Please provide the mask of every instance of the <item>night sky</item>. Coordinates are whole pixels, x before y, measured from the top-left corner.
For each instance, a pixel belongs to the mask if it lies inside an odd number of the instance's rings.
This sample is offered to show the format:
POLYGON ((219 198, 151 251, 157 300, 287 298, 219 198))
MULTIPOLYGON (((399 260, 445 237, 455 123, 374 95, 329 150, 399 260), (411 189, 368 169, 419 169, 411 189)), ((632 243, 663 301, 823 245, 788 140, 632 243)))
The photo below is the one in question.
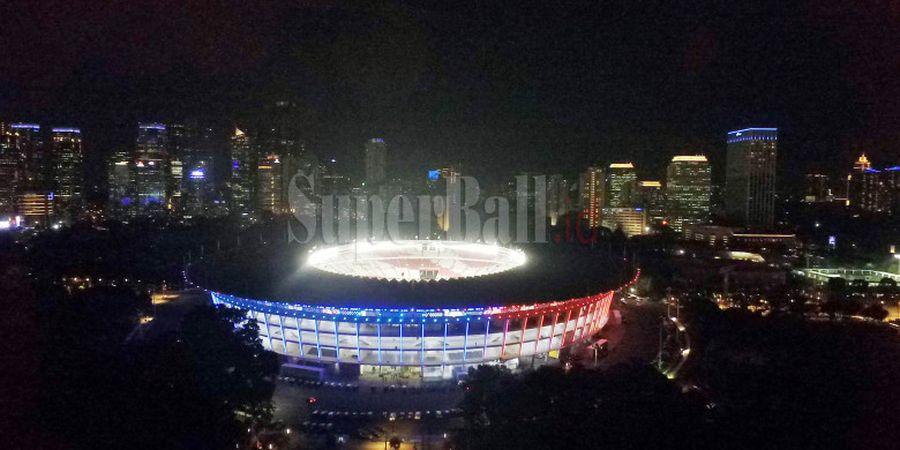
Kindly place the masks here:
POLYGON ((348 7, 325 1, 289 2, 184 2, 167 0, 90 2, 17 0, 0 5, 0 119, 82 126, 92 159, 128 144, 138 120, 177 120, 194 115, 241 122, 266 101, 287 96, 304 106, 309 147, 321 157, 339 157, 358 170, 364 137, 382 134, 391 146, 395 170, 420 169, 440 162, 459 161, 475 175, 510 173, 521 170, 574 173, 595 162, 634 159, 641 178, 660 178, 672 154, 702 152, 712 155, 715 169, 724 164, 724 134, 730 129, 754 125, 780 127, 782 180, 812 169, 844 174, 857 153, 867 151, 878 167, 900 163, 900 1, 607 2, 597 1, 530 8, 459 2, 435 2, 438 6, 420 7, 407 2, 374 7, 348 7))

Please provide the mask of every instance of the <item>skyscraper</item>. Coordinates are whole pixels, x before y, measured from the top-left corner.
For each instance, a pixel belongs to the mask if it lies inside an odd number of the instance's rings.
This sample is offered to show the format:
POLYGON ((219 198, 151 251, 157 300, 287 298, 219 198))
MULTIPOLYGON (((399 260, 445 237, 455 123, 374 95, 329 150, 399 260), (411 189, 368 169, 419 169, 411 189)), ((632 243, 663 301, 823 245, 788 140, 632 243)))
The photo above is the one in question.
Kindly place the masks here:
POLYGON ((242 130, 236 128, 231 138, 231 174, 229 182, 231 197, 231 212, 238 215, 247 216, 254 212, 255 176, 257 159, 250 144, 249 136, 242 130))
POLYGON ((646 210, 647 214, 647 219, 649 222, 656 223, 662 222, 665 218, 665 193, 661 182, 648 180, 646 181, 639 181, 637 185, 638 193, 638 206, 646 210))
POLYGON ((55 198, 54 202, 60 209, 72 212, 81 206, 83 187, 83 154, 81 132, 78 128, 61 127, 52 129, 51 140, 51 155, 53 171, 53 179, 55 198))
POLYGON ((612 231, 619 229, 628 237, 645 234, 647 231, 647 212, 642 208, 603 208, 602 213, 602 226, 612 231))
POLYGON ((605 189, 606 185, 605 170, 601 167, 590 167, 581 175, 580 184, 580 195, 582 206, 583 216, 586 217, 589 228, 595 228, 601 226, 601 221, 602 209, 605 205, 605 189))
POLYGON ((726 186, 724 198, 726 213, 730 219, 744 226, 770 228, 774 223, 775 175, 777 154, 778 128, 747 128, 727 132, 726 186))
POLYGON ((831 197, 831 190, 829 186, 829 178, 827 175, 819 173, 808 173, 805 177, 805 182, 806 182, 804 190, 803 201, 807 203, 813 203, 830 201, 831 197))
POLYGON ((257 191, 259 207, 262 211, 266 211, 273 214, 279 214, 283 212, 285 208, 281 194, 283 190, 283 177, 282 164, 279 155, 272 153, 263 156, 257 166, 257 174, 258 186, 257 191))
POLYGON ((22 184, 24 160, 24 156, 21 152, 18 136, 14 129, 7 123, 0 122, 0 215, 5 216, 12 214, 15 210, 16 199, 22 184))
POLYGON ((23 170, 23 188, 30 190, 40 190, 45 191, 49 189, 51 184, 50 179, 51 166, 48 157, 48 153, 43 141, 40 125, 27 123, 12 123, 11 127, 16 135, 19 148, 25 159, 23 170))
POLYGON ((112 218, 121 220, 127 218, 133 213, 134 165, 134 161, 128 151, 116 151, 109 159, 107 163, 108 193, 107 214, 112 218))
POLYGON ((186 163, 186 149, 189 145, 188 139, 190 134, 187 126, 175 123, 167 125, 166 147, 169 161, 167 173, 167 179, 166 192, 167 194, 166 207, 172 214, 179 215, 183 212, 184 200, 183 194, 184 190, 186 163))
POLYGON ((865 189, 864 176, 868 170, 872 170, 872 163, 864 153, 854 162, 852 171, 847 177, 847 206, 859 209, 864 209, 863 205, 865 194, 864 187, 865 189))
POLYGON ((704 223, 709 219, 711 190, 711 173, 709 164, 706 157, 702 155, 680 155, 672 158, 667 170, 666 191, 667 211, 671 227, 678 232, 682 232, 685 224, 704 223))
POLYGON ((138 127, 134 160, 136 201, 139 213, 147 215, 158 215, 164 212, 166 204, 167 166, 168 162, 166 146, 166 126, 159 123, 140 123, 138 127))
POLYGON ((551 226, 556 226, 559 218, 564 216, 570 211, 573 206, 569 196, 572 185, 571 181, 560 174, 552 174, 547 177, 546 199, 547 205, 545 210, 551 226))
POLYGON ((365 181, 367 191, 371 194, 377 194, 384 183, 386 179, 386 167, 387 148, 384 139, 375 137, 368 140, 365 145, 365 181))
POLYGON ((606 206, 612 208, 624 208, 633 206, 633 199, 636 183, 636 175, 634 165, 630 162, 611 163, 607 175, 606 206))

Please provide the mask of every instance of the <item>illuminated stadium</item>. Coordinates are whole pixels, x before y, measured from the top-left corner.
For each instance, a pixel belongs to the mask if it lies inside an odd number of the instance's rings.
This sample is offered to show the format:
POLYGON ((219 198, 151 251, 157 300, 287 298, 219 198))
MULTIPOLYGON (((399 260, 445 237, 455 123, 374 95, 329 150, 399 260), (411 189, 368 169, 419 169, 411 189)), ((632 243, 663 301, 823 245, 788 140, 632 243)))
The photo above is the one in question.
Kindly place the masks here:
POLYGON ((589 339, 606 324, 615 291, 635 282, 638 274, 629 272, 620 259, 587 247, 543 244, 514 249, 494 245, 443 241, 399 241, 355 243, 321 248, 294 246, 256 248, 206 261, 191 269, 191 279, 210 291, 213 303, 246 310, 257 322, 264 347, 282 355, 287 363, 352 373, 365 377, 382 376, 387 371, 408 378, 436 379, 450 378, 480 364, 504 364, 512 368, 535 358, 557 357, 560 351, 589 339))

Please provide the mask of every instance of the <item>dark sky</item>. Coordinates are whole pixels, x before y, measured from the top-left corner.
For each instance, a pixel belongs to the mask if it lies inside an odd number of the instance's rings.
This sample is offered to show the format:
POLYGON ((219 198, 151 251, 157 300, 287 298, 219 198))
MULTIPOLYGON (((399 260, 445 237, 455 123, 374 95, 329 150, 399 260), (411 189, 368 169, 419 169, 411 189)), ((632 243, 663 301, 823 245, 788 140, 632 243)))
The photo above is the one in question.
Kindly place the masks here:
POLYGON ((354 160, 366 135, 382 134, 392 147, 392 159, 399 167, 422 168, 444 160, 461 161, 470 172, 495 174, 520 170, 573 172, 595 162, 633 158, 642 178, 660 177, 669 158, 675 153, 700 152, 711 154, 716 168, 723 163, 725 131, 751 125, 780 127, 782 166, 787 181, 806 170, 845 171, 856 153, 866 150, 879 166, 900 163, 900 1, 810 1, 570 2, 564 7, 546 2, 434 2, 439 6, 419 7, 407 2, 368 7, 336 5, 326 1, 289 2, 75 1, 11 1, 0 5, 0 118, 82 126, 94 156, 126 144, 137 120, 168 120, 196 114, 244 121, 265 100, 283 96, 295 97, 309 113, 309 143, 316 154, 354 160), (547 3, 534 9, 511 5, 547 3))

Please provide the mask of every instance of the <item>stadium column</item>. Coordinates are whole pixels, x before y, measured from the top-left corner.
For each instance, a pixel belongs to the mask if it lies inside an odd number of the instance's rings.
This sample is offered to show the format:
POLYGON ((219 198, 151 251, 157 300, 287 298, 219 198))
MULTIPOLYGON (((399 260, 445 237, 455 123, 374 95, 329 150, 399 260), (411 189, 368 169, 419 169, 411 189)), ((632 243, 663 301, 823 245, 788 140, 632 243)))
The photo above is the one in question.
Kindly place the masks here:
POLYGON ((382 360, 382 352, 381 331, 381 327, 380 318, 376 321, 377 337, 377 357, 379 365, 379 370, 380 372, 380 367, 382 360))
POLYGON ((287 354, 287 342, 286 335, 284 329, 284 316, 280 315, 278 315, 279 321, 279 325, 281 333, 282 341, 282 346, 284 354, 287 354))
POLYGON ((469 329, 470 325, 469 319, 467 316, 466 320, 465 329, 463 359, 463 363, 465 364, 467 357, 469 329))
POLYGON ((267 313, 263 313, 264 325, 266 330, 266 334, 269 346, 267 350, 274 351, 272 344, 271 331, 269 327, 269 323, 268 318, 269 314, 267 313))
POLYGON ((300 357, 304 357, 303 348, 302 329, 301 325, 302 321, 302 317, 300 316, 295 317, 297 334, 298 336, 298 352, 300 357))
POLYGON ((423 316, 420 328, 421 332, 420 353, 420 364, 423 377, 425 372, 424 366, 425 360, 425 330, 426 324, 425 319, 423 316))
POLYGON ((565 346, 566 342, 566 338, 568 326, 571 316, 572 309, 568 309, 566 313, 566 320, 565 318, 564 328, 561 337, 561 341, 560 348, 561 350, 565 346))
POLYGON ((526 314, 524 321, 523 322, 520 338, 520 344, 518 353, 517 357, 521 358, 522 353, 524 345, 526 329, 527 329, 527 325, 529 318, 526 314))
POLYGON ((588 329, 591 322, 590 321, 592 314, 594 303, 592 303, 587 306, 587 310, 585 316, 585 321, 582 327, 580 338, 582 340, 584 339, 588 329))
POLYGON ((544 314, 541 314, 539 325, 537 331, 537 335, 535 343, 534 351, 532 355, 532 368, 534 364, 535 357, 538 353, 539 349, 539 345, 541 340, 541 336, 544 319, 544 314))
POLYGON ((578 331, 579 333, 578 325, 579 321, 582 316, 583 311, 584 307, 582 306, 578 306, 578 313, 576 317, 575 322, 573 329, 573 333, 572 342, 570 343, 574 343, 577 339, 578 341, 578 331))
POLYGON ((490 326, 491 321, 489 316, 483 318, 485 321, 485 332, 483 346, 482 360, 485 361, 486 359, 486 352, 488 341, 490 326))
POLYGON ((403 323, 401 318, 401 322, 398 324, 399 330, 399 363, 402 367, 403 363, 403 323))
POLYGON ((336 364, 339 368, 340 358, 340 348, 338 328, 338 323, 336 319, 333 319, 334 333, 335 344, 336 364))
POLYGON ((360 348, 360 325, 357 317, 357 319, 355 324, 356 334, 356 342, 357 356, 357 360, 358 364, 362 364, 361 352, 360 348))
POLYGON ((443 336, 442 366, 442 377, 447 361, 447 350, 448 328, 448 323, 445 318, 443 336))
POLYGON ((322 356, 320 340, 319 331, 319 320, 315 318, 313 319, 314 327, 314 332, 316 337, 316 341, 317 359, 321 361, 322 356))
POLYGON ((550 336, 550 340, 548 348, 548 352, 554 348, 552 346, 555 335, 555 331, 557 327, 559 315, 560 314, 557 310, 554 316, 553 325, 551 329, 550 336))
POLYGON ((502 361, 505 353, 505 349, 507 341, 508 332, 510 320, 508 317, 505 322, 502 344, 501 346, 500 359, 502 361))

